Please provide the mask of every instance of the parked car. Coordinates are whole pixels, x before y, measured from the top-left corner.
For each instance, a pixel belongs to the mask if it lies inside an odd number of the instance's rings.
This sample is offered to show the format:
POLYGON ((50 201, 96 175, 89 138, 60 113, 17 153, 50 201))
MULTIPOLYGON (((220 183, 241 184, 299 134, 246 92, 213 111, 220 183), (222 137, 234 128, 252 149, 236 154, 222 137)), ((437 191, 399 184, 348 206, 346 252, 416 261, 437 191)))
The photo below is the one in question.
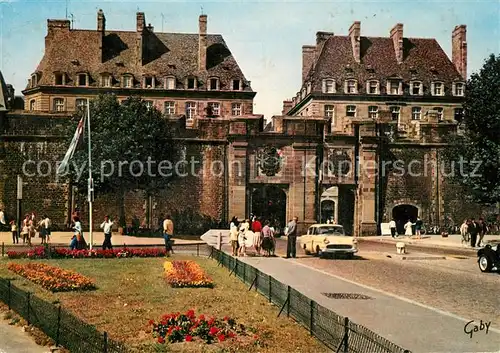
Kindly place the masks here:
POLYGON ((340 254, 345 255, 351 259, 358 250, 357 245, 357 240, 352 236, 346 235, 342 225, 328 224, 314 224, 308 228, 307 234, 303 235, 299 238, 300 244, 306 254, 315 254, 322 257, 328 254, 333 255, 340 254))
POLYGON ((499 244, 497 243, 495 244, 488 244, 477 252, 479 269, 483 272, 489 272, 500 269, 500 251, 499 244))

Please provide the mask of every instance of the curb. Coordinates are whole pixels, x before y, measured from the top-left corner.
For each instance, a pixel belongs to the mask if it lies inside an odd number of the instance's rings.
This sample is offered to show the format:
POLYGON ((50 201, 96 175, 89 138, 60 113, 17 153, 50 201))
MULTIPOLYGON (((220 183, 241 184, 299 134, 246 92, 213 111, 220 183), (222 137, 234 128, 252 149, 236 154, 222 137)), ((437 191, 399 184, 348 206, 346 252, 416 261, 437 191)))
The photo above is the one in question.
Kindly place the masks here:
POLYGON ((445 256, 434 256, 430 255, 426 256, 427 255, 420 256, 404 255, 394 254, 384 253, 385 256, 392 259, 405 260, 445 260, 448 258, 445 256))
MULTIPOLYGON (((453 250, 473 253, 476 254, 479 249, 475 249, 463 247, 451 246, 436 244, 426 244, 418 243, 410 241, 404 241, 405 244, 415 247, 424 248, 437 248, 445 250, 453 250)), ((363 242, 380 243, 387 244, 391 244, 395 245, 398 241, 394 241, 383 239, 363 239, 363 237, 359 237, 357 241, 363 242)))

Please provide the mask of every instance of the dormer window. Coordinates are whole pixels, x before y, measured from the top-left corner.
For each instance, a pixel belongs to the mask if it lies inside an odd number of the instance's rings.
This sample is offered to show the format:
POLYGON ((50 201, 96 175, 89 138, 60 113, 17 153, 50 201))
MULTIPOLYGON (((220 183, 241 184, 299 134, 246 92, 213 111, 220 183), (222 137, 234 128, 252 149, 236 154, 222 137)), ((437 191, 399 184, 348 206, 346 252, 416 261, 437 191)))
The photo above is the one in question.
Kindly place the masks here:
POLYGON ((80 86, 87 86, 89 85, 88 74, 86 73, 79 73, 77 76, 77 85, 80 86))
POLYGON ((55 79, 54 84, 57 85, 65 85, 66 83, 66 75, 63 73, 55 73, 55 79))
POLYGON ((433 82, 432 84, 431 91, 433 96, 444 96, 444 84, 441 82, 433 82))
POLYGON ((209 83, 209 90, 219 90, 219 79, 217 78, 210 78, 209 83))
POLYGON ((132 88, 133 86, 133 77, 130 75, 124 75, 122 78, 122 87, 125 88, 132 88))
POLYGON ((349 94, 356 94, 357 92, 357 84, 356 80, 347 80, 345 83, 345 92, 349 94))
POLYGON ((336 88, 335 81, 332 79, 324 79, 323 81, 322 92, 325 93, 334 93, 336 92, 336 88))
POLYGON ((309 83, 311 82, 307 83, 306 88, 306 93, 309 94, 311 93, 312 87, 311 83, 309 83))
POLYGON ((453 95, 456 96, 463 97, 464 95, 465 88, 465 84, 461 82, 458 82, 453 84, 453 95))
POLYGON ((423 86, 422 82, 418 81, 411 81, 410 84, 410 95, 423 95, 423 86))
POLYGON ((375 80, 369 80, 367 84, 367 93, 370 94, 380 94, 379 82, 375 80))
POLYGON ((232 90, 240 91, 242 86, 241 82, 242 81, 238 79, 234 79, 232 82, 232 90))
POLYGON ((195 89, 197 88, 197 84, 196 79, 191 77, 192 78, 187 78, 186 85, 187 89, 195 89))
POLYGON ((156 88, 155 87, 155 78, 152 76, 145 76, 143 79, 143 88, 150 89, 156 88))
POLYGON ((104 87, 111 87, 112 85, 112 76, 109 74, 102 74, 101 77, 101 86, 104 87))
POLYGON ((400 80, 389 80, 387 83, 387 93, 391 95, 398 95, 402 94, 402 81, 400 80))
POLYGON ((36 87, 38 83, 38 77, 36 76, 39 76, 35 73, 36 74, 32 74, 31 77, 30 87, 36 87))
POLYGON ((169 76, 171 77, 166 77, 165 82, 165 89, 169 90, 173 90, 176 89, 176 79, 177 78, 169 76))

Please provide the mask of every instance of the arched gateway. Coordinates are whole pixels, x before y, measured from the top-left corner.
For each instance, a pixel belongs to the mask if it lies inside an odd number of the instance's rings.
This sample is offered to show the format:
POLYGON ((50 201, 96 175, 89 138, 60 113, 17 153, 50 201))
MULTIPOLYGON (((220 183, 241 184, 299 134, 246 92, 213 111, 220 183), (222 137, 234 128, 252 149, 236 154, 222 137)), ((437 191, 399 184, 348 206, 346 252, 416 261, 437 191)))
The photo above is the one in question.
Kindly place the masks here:
POLYGON ((266 184, 266 185, 253 186, 253 190, 251 196, 251 213, 263 219, 261 220, 269 220, 274 227, 282 230, 286 224, 286 209, 287 197, 285 191, 278 186, 266 184))

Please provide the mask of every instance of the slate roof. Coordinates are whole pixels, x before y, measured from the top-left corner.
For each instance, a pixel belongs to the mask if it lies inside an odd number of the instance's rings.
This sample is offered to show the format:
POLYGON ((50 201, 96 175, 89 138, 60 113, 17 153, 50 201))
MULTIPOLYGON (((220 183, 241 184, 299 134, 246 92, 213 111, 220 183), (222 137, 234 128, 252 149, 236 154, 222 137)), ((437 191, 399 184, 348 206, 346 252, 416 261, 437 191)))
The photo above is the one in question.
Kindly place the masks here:
POLYGON ((152 75, 161 80, 164 76, 171 75, 175 76, 179 82, 183 82, 187 76, 196 76, 206 87, 208 77, 219 77, 221 84, 220 90, 229 89, 233 79, 241 79, 243 83, 243 91, 252 91, 249 81, 247 81, 221 35, 217 34, 207 34, 207 70, 198 72, 198 34, 170 33, 155 33, 149 32, 146 36, 148 47, 143 56, 143 63, 137 63, 137 32, 131 31, 106 31, 103 40, 103 61, 101 55, 100 43, 101 33, 96 30, 68 30, 56 29, 52 37, 48 37, 45 53, 37 68, 40 75, 37 85, 53 85, 54 78, 53 73, 59 71, 67 73, 71 81, 67 84, 74 84, 77 73, 88 72, 91 76, 91 86, 98 86, 100 73, 111 73, 114 78, 115 86, 120 86, 116 80, 120 79, 122 74, 130 74, 134 75, 136 87, 141 87, 140 82, 143 75, 152 75))
POLYGON ((4 79, 2 74, 0 70, 0 112, 4 112, 8 110, 7 106, 8 98, 8 93, 7 86, 4 79))
POLYGON ((387 37, 361 37, 360 41, 361 55, 361 62, 357 63, 354 58, 350 36, 331 36, 325 42, 316 63, 312 67, 306 80, 313 83, 312 91, 322 91, 322 79, 331 77, 337 81, 337 92, 343 93, 344 81, 349 78, 357 79, 359 84, 359 93, 365 93, 367 80, 379 80, 382 94, 385 90, 387 79, 391 77, 403 79, 404 83, 408 84, 410 80, 422 81, 424 86, 424 94, 428 93, 432 81, 444 81, 446 95, 451 94, 452 81, 464 81, 454 65, 435 39, 409 38, 403 38, 404 55, 402 63, 398 65, 392 39, 387 37))

